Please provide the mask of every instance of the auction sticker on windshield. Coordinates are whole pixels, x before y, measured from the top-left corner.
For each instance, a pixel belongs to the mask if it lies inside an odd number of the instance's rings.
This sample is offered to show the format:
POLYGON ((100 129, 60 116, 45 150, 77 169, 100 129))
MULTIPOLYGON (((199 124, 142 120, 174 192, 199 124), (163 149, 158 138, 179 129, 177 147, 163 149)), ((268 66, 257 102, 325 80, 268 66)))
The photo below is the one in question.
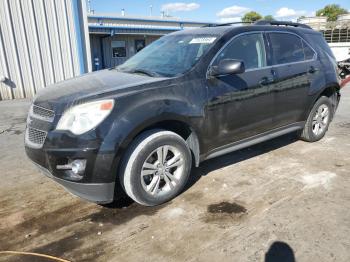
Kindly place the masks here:
POLYGON ((204 37, 200 38, 194 38, 188 43, 191 44, 210 44, 214 42, 216 38, 217 37, 204 37))

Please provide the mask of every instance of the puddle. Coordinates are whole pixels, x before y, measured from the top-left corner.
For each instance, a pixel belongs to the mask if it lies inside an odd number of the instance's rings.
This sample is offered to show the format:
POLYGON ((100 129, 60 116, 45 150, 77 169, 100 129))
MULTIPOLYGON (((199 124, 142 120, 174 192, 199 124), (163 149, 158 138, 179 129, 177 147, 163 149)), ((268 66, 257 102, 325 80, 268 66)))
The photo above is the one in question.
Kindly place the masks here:
POLYGON ((203 218, 204 223, 210 223, 217 224, 221 226, 223 226, 228 223, 234 223, 240 221, 247 214, 247 210, 243 205, 233 202, 232 203, 224 201, 216 204, 212 204, 207 207, 207 212, 203 218))
POLYGON ((237 214, 246 213, 246 208, 236 203, 222 202, 221 203, 209 205, 208 208, 208 212, 214 214, 223 214, 221 213, 228 214, 237 214))

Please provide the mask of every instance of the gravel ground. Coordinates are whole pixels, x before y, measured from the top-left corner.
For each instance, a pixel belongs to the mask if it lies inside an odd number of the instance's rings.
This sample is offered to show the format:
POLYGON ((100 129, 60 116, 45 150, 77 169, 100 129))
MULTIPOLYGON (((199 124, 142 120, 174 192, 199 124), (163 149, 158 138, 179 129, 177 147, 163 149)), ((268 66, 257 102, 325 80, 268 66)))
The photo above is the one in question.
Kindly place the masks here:
MULTIPOLYGON (((294 134, 289 135, 205 162, 192 172, 192 181, 185 192, 169 203, 156 207, 144 207, 127 200, 120 201, 112 207, 104 207, 83 201, 67 193, 63 188, 38 172, 25 155, 23 145, 25 121, 29 100, 0 101, 0 250, 10 250, 42 253, 74 261, 295 261, 350 261, 350 90, 348 85, 342 91, 342 100, 335 118, 325 138, 317 143, 308 143, 297 140, 294 134)), ((0 261, 53 261, 22 255, 5 255, 0 253, 0 261)))

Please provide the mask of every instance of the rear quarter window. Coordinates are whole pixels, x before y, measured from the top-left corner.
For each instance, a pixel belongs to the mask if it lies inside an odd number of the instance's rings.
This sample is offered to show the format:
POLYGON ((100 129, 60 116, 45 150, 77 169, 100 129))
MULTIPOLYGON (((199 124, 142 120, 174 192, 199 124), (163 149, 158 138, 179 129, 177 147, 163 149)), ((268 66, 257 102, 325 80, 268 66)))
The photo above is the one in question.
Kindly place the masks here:
POLYGON ((305 60, 311 60, 315 58, 316 56, 315 52, 314 51, 309 45, 304 42, 306 41, 303 41, 304 51, 305 56, 305 60))
POLYGON ((329 46, 321 34, 305 34, 306 40, 307 40, 311 43, 314 48, 322 53, 323 52, 327 54, 334 59, 335 59, 334 55, 329 46))

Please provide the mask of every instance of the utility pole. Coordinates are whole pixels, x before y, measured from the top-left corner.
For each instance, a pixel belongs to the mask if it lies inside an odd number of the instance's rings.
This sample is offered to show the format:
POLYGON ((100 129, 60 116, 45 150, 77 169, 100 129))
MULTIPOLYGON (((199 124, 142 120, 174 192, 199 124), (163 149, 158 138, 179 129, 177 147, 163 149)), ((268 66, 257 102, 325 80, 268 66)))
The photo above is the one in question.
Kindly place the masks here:
POLYGON ((149 6, 150 10, 150 16, 152 16, 152 13, 153 5, 151 5, 149 6))
POLYGON ((91 13, 91 0, 88 0, 88 13, 91 13))
POLYGON ((88 0, 87 3, 87 7, 89 15, 90 14, 94 14, 94 11, 91 7, 91 0, 88 0))

